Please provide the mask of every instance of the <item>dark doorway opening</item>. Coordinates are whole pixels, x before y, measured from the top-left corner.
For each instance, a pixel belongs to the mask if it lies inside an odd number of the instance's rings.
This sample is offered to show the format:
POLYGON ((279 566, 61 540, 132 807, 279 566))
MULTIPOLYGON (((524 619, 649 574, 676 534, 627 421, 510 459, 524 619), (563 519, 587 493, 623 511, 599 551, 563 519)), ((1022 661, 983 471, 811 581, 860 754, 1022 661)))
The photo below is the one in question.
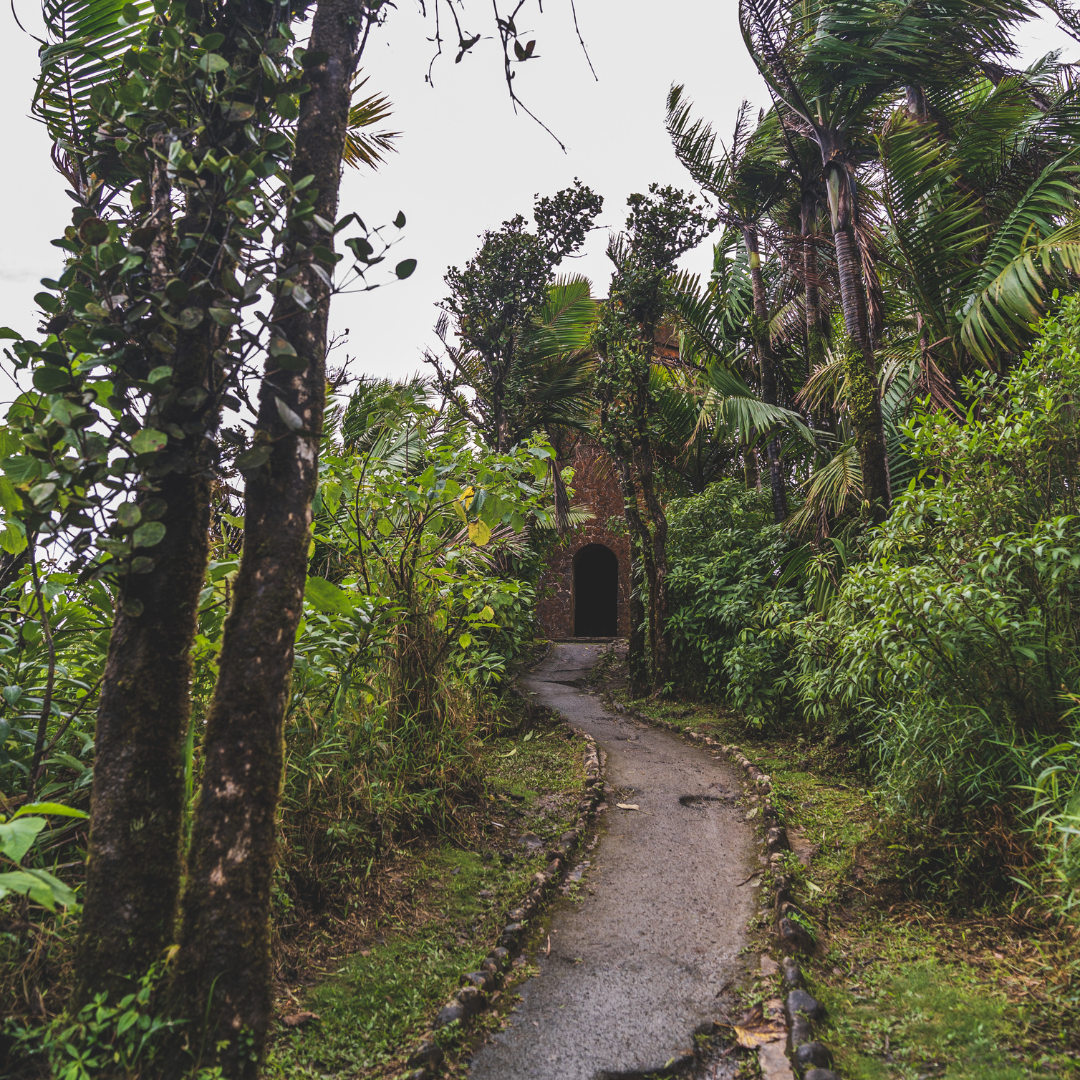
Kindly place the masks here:
POLYGON ((578 551, 573 561, 574 585, 574 636, 579 637, 615 637, 617 633, 619 565, 617 557, 606 545, 590 544, 578 551))

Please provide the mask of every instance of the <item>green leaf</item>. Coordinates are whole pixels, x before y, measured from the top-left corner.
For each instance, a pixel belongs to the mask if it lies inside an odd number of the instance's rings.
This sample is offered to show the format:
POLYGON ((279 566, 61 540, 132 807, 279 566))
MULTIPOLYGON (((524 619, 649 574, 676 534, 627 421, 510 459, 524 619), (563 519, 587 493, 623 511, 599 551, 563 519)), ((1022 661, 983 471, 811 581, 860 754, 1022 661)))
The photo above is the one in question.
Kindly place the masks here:
POLYGON ((398 263, 395 269, 395 273, 399 279, 403 279, 407 278, 415 271, 417 264, 417 259, 410 258, 398 263))
POLYGON ((47 292, 40 292, 34 295, 35 302, 45 311, 51 313, 55 313, 59 310, 61 305, 59 298, 47 292))
POLYGON ((140 508, 134 502, 123 502, 117 509, 117 521, 123 529, 128 529, 135 528, 140 522, 142 515, 140 508))
POLYGON ((155 367, 150 371, 147 377, 147 381, 152 384, 155 384, 171 377, 173 373, 173 367, 166 365, 155 367))
POLYGON ((384 536, 389 536, 393 531, 393 525, 387 518, 383 517, 378 520, 376 526, 377 530, 384 536))
POLYGON ((399 229, 403 228, 406 223, 406 218, 403 212, 400 210, 392 223, 399 229))
POLYGON ((152 453, 160 450, 165 447, 168 441, 167 434, 151 428, 143 428, 131 440, 132 448, 136 454, 152 453))
POLYGON ((239 455, 235 460, 235 467, 240 470, 253 470, 264 465, 271 455, 272 447, 267 444, 262 444, 250 448, 239 455))
POLYGON ((48 823, 44 817, 26 817, 0 824, 0 853, 18 864, 33 844, 37 836, 48 823))
POLYGON ((468 534, 471 541, 478 546, 485 546, 489 541, 491 537, 491 529, 484 521, 477 521, 468 525, 468 534))
POLYGON ((9 514, 16 513, 23 508, 23 502, 10 479, 5 476, 0 476, 0 509, 9 514))
POLYGON ((64 386, 68 385, 71 381, 71 376, 65 369, 53 366, 44 366, 39 368, 34 372, 32 381, 35 388, 45 393, 53 392, 64 386))
POLYGON ((89 217, 79 226, 78 233, 79 237, 83 242, 92 246, 97 246, 108 240, 109 230, 107 223, 96 217, 89 217))
POLYGON ((216 53, 210 52, 201 57, 198 62, 198 67, 209 75, 229 69, 229 63, 224 57, 216 53))
POLYGON ((135 531, 132 538, 132 543, 135 548, 146 548, 155 546, 166 536, 166 526, 160 522, 152 521, 140 525, 135 531))
POLYGON ((12 817, 13 820, 29 813, 48 814, 83 819, 89 819, 89 814, 81 810, 63 804, 48 802, 36 802, 23 805, 12 817))
POLYGON ((53 876, 44 871, 27 869, 14 872, 0 874, 0 898, 9 893, 28 896, 31 900, 51 910, 55 910, 55 905, 72 906, 77 902, 73 891, 53 876))
POLYGON ((459 645, 463 648, 467 648, 472 644, 473 640, 472 636, 467 633, 463 633, 459 638, 459 645))
POLYGON ((208 312, 211 318, 217 323, 222 326, 229 327, 239 324, 241 320, 234 312, 228 309, 222 308, 211 307, 208 312))
POLYGON ((353 611, 353 600, 345 591, 320 577, 314 576, 307 578, 305 589, 305 597, 316 609, 325 614, 351 615, 353 611))

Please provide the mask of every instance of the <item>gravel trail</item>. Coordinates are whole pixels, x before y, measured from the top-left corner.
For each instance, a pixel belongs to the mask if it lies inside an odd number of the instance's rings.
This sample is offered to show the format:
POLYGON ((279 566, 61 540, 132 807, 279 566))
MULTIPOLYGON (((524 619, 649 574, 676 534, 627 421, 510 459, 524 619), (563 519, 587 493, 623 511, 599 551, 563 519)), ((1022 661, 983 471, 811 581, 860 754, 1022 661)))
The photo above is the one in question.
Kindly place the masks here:
POLYGON ((753 884, 740 885, 758 862, 751 829, 736 806, 737 774, 733 768, 672 735, 608 711, 598 698, 573 685, 600 659, 600 644, 560 643, 524 684, 541 703, 559 711, 576 727, 592 735, 606 753, 607 810, 601 814, 601 840, 586 857, 578 901, 561 899, 550 916, 550 954, 538 953, 539 974, 521 986, 522 998, 507 1027, 479 1049, 470 1068, 471 1080, 626 1080, 660 1068, 690 1051, 695 1030, 717 1017, 716 999, 726 983, 743 971, 739 953, 747 942, 746 928, 754 907, 753 884), (637 810, 618 809, 617 802, 638 806, 637 810))

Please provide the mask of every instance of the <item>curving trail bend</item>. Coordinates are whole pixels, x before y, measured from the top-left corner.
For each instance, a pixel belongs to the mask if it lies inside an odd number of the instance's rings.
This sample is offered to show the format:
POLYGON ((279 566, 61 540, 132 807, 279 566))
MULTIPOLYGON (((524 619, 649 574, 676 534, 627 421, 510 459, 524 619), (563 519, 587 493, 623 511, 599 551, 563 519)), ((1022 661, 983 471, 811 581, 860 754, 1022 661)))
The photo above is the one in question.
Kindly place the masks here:
POLYGON ((550 914, 550 955, 542 951, 535 958, 541 973, 522 984, 522 1000, 506 1027, 480 1048, 471 1064, 470 1080, 626 1080, 659 1069, 690 1052, 695 1030, 718 1018, 717 998, 727 983, 744 971, 739 952, 747 943, 746 928, 755 906, 753 885, 740 885, 758 862, 751 830, 733 801, 738 789, 736 770, 674 736, 606 710, 597 698, 570 684, 584 676, 600 657, 600 644, 560 643, 524 684, 541 703, 561 712, 573 726, 592 735, 606 753, 607 810, 601 816, 600 844, 586 857, 579 901, 562 899, 550 914), (637 811, 618 809, 616 802, 638 805, 637 811))

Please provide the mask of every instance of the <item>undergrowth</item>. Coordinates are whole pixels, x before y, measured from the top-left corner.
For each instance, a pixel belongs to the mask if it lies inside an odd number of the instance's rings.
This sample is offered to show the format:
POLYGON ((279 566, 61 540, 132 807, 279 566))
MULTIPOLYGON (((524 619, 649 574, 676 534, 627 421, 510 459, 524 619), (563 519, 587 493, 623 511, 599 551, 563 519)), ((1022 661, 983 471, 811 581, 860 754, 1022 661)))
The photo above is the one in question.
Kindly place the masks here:
MULTIPOLYGON (((380 874, 380 894, 352 912, 349 948, 325 953, 319 970, 293 971, 293 979, 281 987, 281 1014, 315 1014, 301 1028, 280 1027, 266 1072, 269 1078, 341 1076, 369 1078, 394 1076, 436 1012, 458 986, 461 974, 475 969, 492 946, 508 912, 526 891, 528 879, 550 859, 552 846, 573 822, 584 778, 581 741, 569 735, 564 726, 545 716, 518 730, 494 733, 484 740, 476 761, 483 796, 473 805, 459 807, 457 830, 398 847, 380 874)), ((439 1035, 455 1072, 454 1052, 464 1047, 466 1036, 454 1024, 439 1035)))

